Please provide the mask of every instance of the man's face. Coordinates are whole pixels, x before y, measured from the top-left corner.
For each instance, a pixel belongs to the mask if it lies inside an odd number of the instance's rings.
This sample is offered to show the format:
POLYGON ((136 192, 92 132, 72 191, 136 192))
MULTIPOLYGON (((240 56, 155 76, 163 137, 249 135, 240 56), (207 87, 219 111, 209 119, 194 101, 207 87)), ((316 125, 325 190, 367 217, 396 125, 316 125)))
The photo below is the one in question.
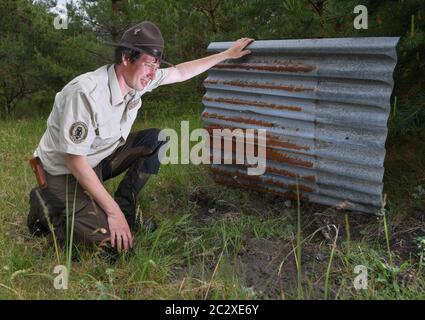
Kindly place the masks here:
POLYGON ((146 54, 142 54, 135 62, 131 63, 127 56, 123 58, 123 75, 126 82, 127 86, 135 90, 142 90, 145 88, 149 81, 155 78, 156 71, 159 67, 159 61, 155 58, 146 54))

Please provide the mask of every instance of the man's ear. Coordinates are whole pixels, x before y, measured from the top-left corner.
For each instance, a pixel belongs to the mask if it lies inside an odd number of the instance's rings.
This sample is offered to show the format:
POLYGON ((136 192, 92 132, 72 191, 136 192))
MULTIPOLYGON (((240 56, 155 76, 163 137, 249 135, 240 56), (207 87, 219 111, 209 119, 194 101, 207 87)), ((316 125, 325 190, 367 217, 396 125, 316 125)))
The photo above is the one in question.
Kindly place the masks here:
POLYGON ((123 66, 127 66, 130 62, 130 60, 128 56, 123 53, 122 52, 121 58, 123 66))

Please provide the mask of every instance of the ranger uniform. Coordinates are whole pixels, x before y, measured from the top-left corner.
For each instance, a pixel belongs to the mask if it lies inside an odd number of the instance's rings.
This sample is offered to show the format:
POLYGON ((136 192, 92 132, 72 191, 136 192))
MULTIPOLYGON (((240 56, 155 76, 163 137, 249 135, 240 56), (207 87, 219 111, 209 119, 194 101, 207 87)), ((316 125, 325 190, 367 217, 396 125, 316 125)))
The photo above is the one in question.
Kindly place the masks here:
POLYGON ((160 164, 157 153, 164 142, 158 140, 159 129, 150 129, 129 133, 142 104, 141 96, 160 86, 167 77, 168 69, 158 69, 153 80, 148 83, 142 91, 132 90, 123 98, 114 65, 104 65, 96 70, 79 76, 72 80, 56 95, 54 105, 47 122, 47 128, 34 154, 41 161, 47 183, 47 188, 34 188, 30 194, 30 210, 28 218, 28 226, 32 234, 45 234, 49 232, 48 217, 53 226, 57 237, 64 242, 66 238, 66 214, 70 220, 75 211, 74 234, 75 242, 99 244, 106 243, 110 236, 107 218, 105 213, 78 183, 67 167, 65 160, 65 154, 84 155, 101 182, 105 181, 127 171, 114 196, 115 200, 124 214, 132 232, 137 228, 135 210, 136 197, 150 175, 158 172, 160 164))

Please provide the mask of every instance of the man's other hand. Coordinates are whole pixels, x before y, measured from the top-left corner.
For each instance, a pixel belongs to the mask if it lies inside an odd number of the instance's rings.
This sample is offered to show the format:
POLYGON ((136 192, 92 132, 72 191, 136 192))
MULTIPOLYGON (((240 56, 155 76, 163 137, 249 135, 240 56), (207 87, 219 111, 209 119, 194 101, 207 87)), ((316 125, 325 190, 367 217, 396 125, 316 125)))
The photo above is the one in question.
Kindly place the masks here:
POLYGON ((127 222, 123 213, 120 210, 108 215, 108 221, 111 237, 111 245, 114 249, 115 245, 116 245, 118 252, 122 251, 127 252, 129 248, 132 248, 133 242, 132 236, 127 222))
POLYGON ((244 50, 246 46, 247 46, 255 40, 251 38, 241 38, 235 42, 233 46, 226 50, 225 52, 228 59, 236 59, 251 53, 251 51, 249 50, 244 50))

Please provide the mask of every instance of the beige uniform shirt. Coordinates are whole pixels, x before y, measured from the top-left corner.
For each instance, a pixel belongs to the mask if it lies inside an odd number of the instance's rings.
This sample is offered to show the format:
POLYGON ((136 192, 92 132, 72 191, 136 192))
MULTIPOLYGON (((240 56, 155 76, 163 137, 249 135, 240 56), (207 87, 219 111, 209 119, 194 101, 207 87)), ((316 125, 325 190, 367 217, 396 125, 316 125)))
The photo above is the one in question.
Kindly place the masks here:
POLYGON ((161 85, 168 73, 168 69, 158 69, 154 80, 150 81, 142 91, 132 91, 123 99, 113 65, 106 65, 94 71, 83 74, 70 81, 56 96, 53 108, 47 120, 47 128, 34 154, 40 157, 45 170, 52 175, 70 174, 65 162, 65 154, 86 155, 89 164, 93 168, 120 146, 124 144, 134 122, 142 102, 140 98, 144 93, 149 92, 161 85))

